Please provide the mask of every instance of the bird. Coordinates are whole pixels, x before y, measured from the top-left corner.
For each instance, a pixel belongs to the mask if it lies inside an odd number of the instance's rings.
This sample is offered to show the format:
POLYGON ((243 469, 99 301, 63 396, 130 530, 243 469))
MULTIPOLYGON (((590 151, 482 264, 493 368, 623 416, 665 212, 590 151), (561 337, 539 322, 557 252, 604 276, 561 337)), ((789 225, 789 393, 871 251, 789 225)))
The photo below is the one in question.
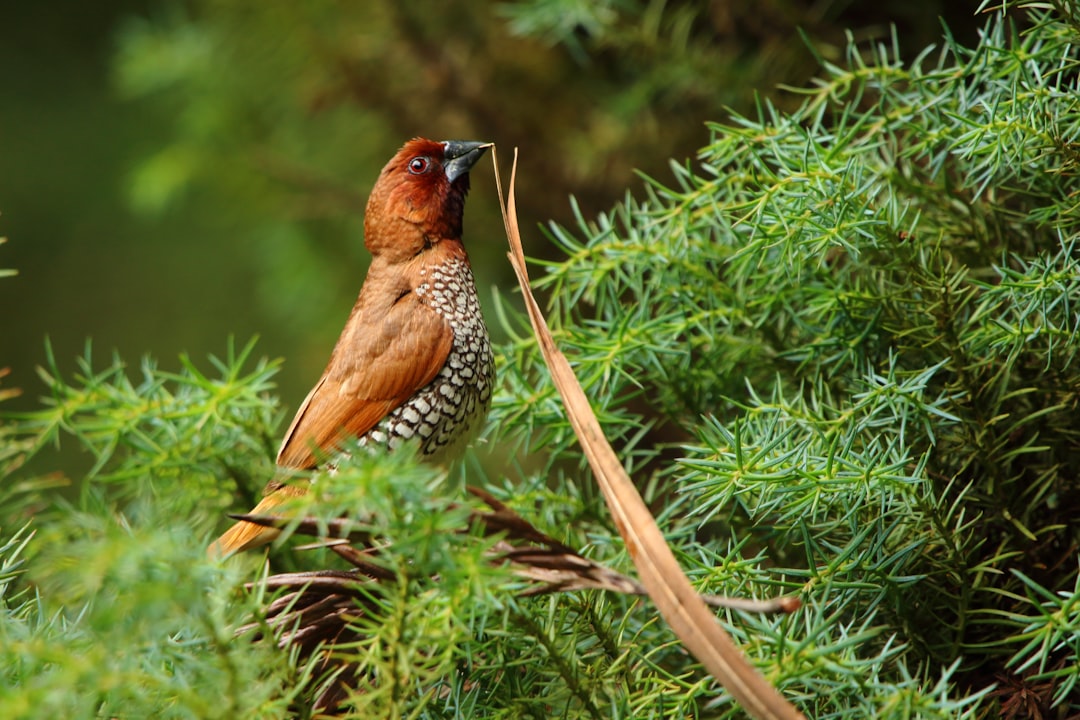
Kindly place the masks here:
MULTIPOLYGON (((391 451, 406 443, 413 443, 419 457, 436 465, 452 460, 477 433, 489 409, 495 378, 494 360, 462 234, 464 208, 473 166, 492 144, 472 141, 434 141, 418 137, 407 141, 382 170, 370 194, 364 216, 364 245, 373 256, 359 295, 320 379, 302 402, 285 435, 275 462, 281 470, 267 485, 262 498, 249 515, 266 515, 289 499, 306 493, 304 486, 283 481, 290 470, 312 470, 330 453, 363 447, 375 452, 391 451)), ((279 533, 278 529, 240 520, 207 548, 211 557, 224 557, 271 542, 279 533)))

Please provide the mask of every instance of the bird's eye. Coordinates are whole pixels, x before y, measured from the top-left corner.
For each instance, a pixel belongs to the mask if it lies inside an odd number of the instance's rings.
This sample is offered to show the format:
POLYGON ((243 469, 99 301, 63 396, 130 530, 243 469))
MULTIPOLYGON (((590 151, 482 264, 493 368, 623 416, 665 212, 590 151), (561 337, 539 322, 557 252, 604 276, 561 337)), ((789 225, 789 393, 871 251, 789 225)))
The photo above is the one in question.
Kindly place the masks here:
POLYGON ((427 172, 430 167, 430 160, 426 157, 421 156, 413 158, 409 163, 408 168, 411 174, 422 174, 427 172))

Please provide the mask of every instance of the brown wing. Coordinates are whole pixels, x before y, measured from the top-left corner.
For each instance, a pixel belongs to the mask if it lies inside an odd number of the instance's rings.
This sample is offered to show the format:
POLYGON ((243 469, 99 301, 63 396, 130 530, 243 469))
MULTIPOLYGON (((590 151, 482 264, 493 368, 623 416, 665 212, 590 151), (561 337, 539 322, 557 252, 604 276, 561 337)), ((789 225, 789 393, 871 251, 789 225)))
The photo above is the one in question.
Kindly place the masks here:
MULTIPOLYGON (((359 308, 370 306, 360 302, 346 325, 323 376, 303 402, 286 434, 277 459, 278 466, 309 469, 317 463, 313 447, 328 451, 348 437, 358 437, 368 432, 386 415, 431 381, 445 364, 453 339, 452 327, 435 312, 423 304, 415 293, 408 292, 387 308, 365 311, 359 308)), ((280 532, 275 528, 239 521, 207 549, 211 557, 223 557, 272 541, 280 532)), ((304 492, 303 486, 285 484, 276 478, 268 484, 265 495, 252 514, 271 514, 285 501, 304 492)))
POLYGON ((328 451, 345 439, 364 435, 389 413, 434 379, 445 363, 453 341, 453 332, 449 323, 429 307, 413 292, 407 292, 384 313, 356 310, 349 320, 324 374, 302 404, 285 436, 277 458, 278 466, 311 469, 317 462, 313 448, 328 451))

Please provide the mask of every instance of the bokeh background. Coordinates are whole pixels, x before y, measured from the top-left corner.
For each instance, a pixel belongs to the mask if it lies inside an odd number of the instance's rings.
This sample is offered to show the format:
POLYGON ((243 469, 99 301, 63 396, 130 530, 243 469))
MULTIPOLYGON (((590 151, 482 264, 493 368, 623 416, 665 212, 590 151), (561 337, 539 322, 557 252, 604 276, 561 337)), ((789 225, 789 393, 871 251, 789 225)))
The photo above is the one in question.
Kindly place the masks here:
MULTIPOLYGON (((886 0, 432 0, 428 1, 242 0, 53 0, 8 4, 0 49, 0 236, 0 268, 16 268, 18 276, 0 280, 0 366, 12 369, 3 386, 24 391, 4 409, 34 408, 45 388, 35 376, 49 338, 60 367, 70 373, 89 339, 101 366, 116 352, 134 368, 144 354, 173 369, 181 352, 203 365, 208 354, 223 354, 229 335, 242 342, 258 334, 257 353, 285 359, 278 386, 286 408, 294 407, 320 372, 361 284, 368 259, 362 245, 362 212, 367 192, 382 165, 409 136, 494 140, 506 166, 514 146, 520 147, 519 214, 525 227, 574 222, 574 206, 587 219, 643 186, 636 170, 666 183, 669 162, 690 162, 708 136, 705 123, 735 112, 754 114, 764 103, 797 104, 799 96, 781 88, 806 86, 823 61, 841 59, 847 36, 890 43, 893 32, 909 58, 941 36, 941 15, 959 38, 971 38, 981 23, 975 2, 886 0)), ((513 293, 489 162, 475 170, 465 234, 489 317, 492 292, 513 293)), ((554 252, 539 229, 527 238, 533 256, 554 252)))

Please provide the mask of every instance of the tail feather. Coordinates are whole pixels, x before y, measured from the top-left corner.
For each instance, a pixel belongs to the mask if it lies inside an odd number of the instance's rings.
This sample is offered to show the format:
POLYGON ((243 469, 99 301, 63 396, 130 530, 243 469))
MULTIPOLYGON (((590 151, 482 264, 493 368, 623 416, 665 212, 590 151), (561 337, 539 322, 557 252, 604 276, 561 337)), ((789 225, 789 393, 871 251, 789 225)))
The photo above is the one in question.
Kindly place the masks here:
MULTIPOLYGON (((238 521, 208 547, 207 554, 213 558, 224 558, 243 551, 270 543, 280 535, 280 529, 245 521, 238 521)), ((295 495, 295 493, 284 492, 285 488, 297 489, 287 485, 266 495, 249 514, 254 515, 266 515, 295 495)))

